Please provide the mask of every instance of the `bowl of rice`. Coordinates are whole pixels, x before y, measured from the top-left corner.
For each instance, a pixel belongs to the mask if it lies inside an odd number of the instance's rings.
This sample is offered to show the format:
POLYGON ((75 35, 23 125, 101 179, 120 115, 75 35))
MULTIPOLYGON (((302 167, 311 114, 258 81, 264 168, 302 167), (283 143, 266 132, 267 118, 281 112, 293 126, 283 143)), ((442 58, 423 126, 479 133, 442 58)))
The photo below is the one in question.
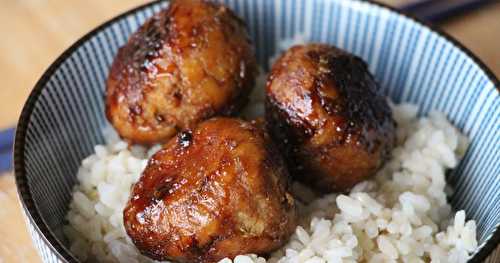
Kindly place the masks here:
MULTIPOLYGON (((499 139, 500 111, 499 81, 483 63, 452 38, 418 20, 376 3, 361 1, 327 0, 260 1, 240 0, 221 0, 247 23, 261 71, 249 103, 240 117, 249 118, 262 116, 266 73, 275 57, 293 44, 315 42, 329 43, 354 54, 365 60, 391 106, 397 126, 397 142, 390 159, 371 179, 358 184, 348 192, 320 195, 298 182, 292 183, 292 191, 298 200, 299 224, 286 244, 269 255, 241 255, 219 261, 223 263, 264 262, 476 262, 500 260, 491 254, 500 242, 500 143, 499 139)), ((35 246, 44 262, 155 262, 139 253, 125 232, 122 213, 133 185, 139 178, 150 156, 160 148, 131 145, 121 140, 105 118, 103 98, 109 68, 118 49, 141 24, 155 13, 168 6, 168 0, 143 5, 118 16, 95 29, 76 42, 53 63, 37 83, 24 106, 17 129, 14 158, 16 181, 27 224, 35 246)))

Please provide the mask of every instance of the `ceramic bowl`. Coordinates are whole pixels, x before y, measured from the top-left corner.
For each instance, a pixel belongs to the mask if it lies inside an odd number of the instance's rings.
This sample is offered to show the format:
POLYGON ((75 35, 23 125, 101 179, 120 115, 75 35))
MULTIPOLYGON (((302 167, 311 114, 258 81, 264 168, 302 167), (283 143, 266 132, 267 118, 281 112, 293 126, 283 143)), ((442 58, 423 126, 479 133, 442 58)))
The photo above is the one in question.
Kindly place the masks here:
MULTIPOLYGON (((413 18, 381 5, 363 1, 327 0, 224 0, 246 22, 257 51, 258 60, 265 68, 270 57, 278 51, 277 42, 300 34, 306 41, 331 43, 363 58, 381 85, 383 93, 397 102, 407 101, 418 104, 422 115, 432 109, 440 110, 471 139, 471 145, 459 167, 448 175, 447 180, 455 190, 450 199, 454 209, 466 209, 468 217, 477 221, 477 236, 480 245, 470 262, 480 262, 489 255, 500 240, 499 224, 500 220, 500 109, 499 80, 472 53, 450 37, 413 18)), ((77 260, 70 252, 61 230, 71 197, 71 191, 76 181, 76 172, 82 159, 93 151, 93 145, 104 142, 103 128, 106 124, 103 99, 108 69, 119 47, 125 43, 129 35, 154 13, 167 6, 167 1, 147 4, 129 11, 103 24, 80 39, 60 56, 43 75, 34 88, 25 105, 18 125, 15 143, 15 175, 18 189, 34 244, 45 262, 73 262, 77 260)))

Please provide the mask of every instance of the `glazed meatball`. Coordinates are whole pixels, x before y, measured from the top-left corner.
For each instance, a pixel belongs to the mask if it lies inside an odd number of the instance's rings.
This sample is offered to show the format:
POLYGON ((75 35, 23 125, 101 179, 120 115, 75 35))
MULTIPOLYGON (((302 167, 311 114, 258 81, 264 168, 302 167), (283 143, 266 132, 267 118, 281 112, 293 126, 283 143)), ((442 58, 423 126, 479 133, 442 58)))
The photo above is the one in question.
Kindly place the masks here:
POLYGON ((142 25, 119 51, 111 67, 107 82, 106 103, 106 113, 108 119, 122 137, 132 143, 151 144, 165 142, 180 130, 189 128, 201 121, 216 115, 232 115, 238 112, 246 103, 250 92, 254 84, 256 72, 256 63, 253 50, 244 23, 230 10, 222 5, 200 0, 175 0, 170 3, 169 8, 158 13, 142 25))
POLYGON ((373 175, 388 157, 393 146, 395 138, 395 123, 390 109, 384 97, 379 94, 379 87, 361 59, 334 47, 321 44, 308 44, 308 45, 292 47, 279 58, 273 66, 266 86, 266 119, 271 134, 286 154, 292 176, 322 191, 346 191, 357 183, 373 175))
POLYGON ((216 262, 223 258, 249 253, 261 254, 270 252, 284 244, 295 228, 297 220, 294 199, 288 192, 288 173, 281 156, 264 131, 251 123, 236 119, 226 118, 214 118, 201 123, 194 131, 182 131, 150 159, 139 181, 133 188, 130 199, 124 211, 124 223, 127 233, 140 251, 155 260, 170 260, 178 262, 216 262))

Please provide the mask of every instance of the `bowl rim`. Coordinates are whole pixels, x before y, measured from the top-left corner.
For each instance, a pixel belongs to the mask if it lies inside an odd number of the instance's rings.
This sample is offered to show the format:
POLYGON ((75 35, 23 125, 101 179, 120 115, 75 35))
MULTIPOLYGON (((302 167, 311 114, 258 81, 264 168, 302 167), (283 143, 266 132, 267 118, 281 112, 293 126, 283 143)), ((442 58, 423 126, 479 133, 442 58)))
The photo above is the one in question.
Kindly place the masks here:
MULTIPOLYGON (((62 262, 80 262, 57 238, 55 234, 49 229, 38 208, 35 204, 27 181, 24 163, 25 136, 31 115, 38 98, 52 75, 71 54, 89 39, 117 21, 141 10, 160 3, 167 3, 171 0, 160 0, 139 5, 119 14, 99 25, 81 37, 69 47, 52 62, 39 79, 30 93, 24 105, 18 121, 15 138, 13 155, 14 163, 14 170, 16 185, 20 202, 23 208, 23 212, 33 229, 40 237, 53 254, 62 262)), ((402 11, 388 5, 370 0, 353 0, 353 2, 362 2, 379 8, 388 10, 392 13, 406 18, 427 29, 443 38, 465 54, 469 58, 482 70, 495 87, 500 94, 500 82, 496 75, 475 55, 467 48, 452 36, 430 23, 422 20, 411 14, 402 11)), ((497 225, 491 237, 468 262, 481 262, 487 258, 497 246, 500 242, 500 225, 497 225)))

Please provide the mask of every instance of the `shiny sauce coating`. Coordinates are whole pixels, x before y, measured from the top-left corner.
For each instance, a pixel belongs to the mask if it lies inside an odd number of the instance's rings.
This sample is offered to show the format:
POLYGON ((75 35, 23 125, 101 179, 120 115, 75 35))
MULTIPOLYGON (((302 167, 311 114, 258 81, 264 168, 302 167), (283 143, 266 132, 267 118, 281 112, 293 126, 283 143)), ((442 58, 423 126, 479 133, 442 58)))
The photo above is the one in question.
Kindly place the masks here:
POLYGON ((273 65, 266 87, 266 118, 270 132, 285 153, 293 176, 322 191, 346 191, 357 183, 373 175, 388 157, 394 143, 395 125, 391 111, 385 99, 379 92, 379 87, 362 60, 337 48, 322 44, 309 44, 290 48, 273 65))
POLYGON ((246 104, 250 92, 254 84, 256 72, 256 64, 253 50, 244 24, 233 12, 223 5, 201 0, 186 0, 184 1, 172 1, 167 9, 156 14, 142 25, 130 38, 126 45, 121 47, 111 67, 107 82, 106 103, 106 113, 108 119, 123 138, 133 143, 150 144, 165 142, 181 130, 193 127, 199 122, 216 115, 234 115, 246 104))
POLYGON ((281 156, 265 131, 254 124, 237 119, 223 118, 214 118, 202 123, 195 129, 181 132, 151 158, 139 181, 134 187, 129 201, 124 211, 124 221, 127 232, 139 250, 144 254, 156 260, 173 260, 177 262, 216 262, 221 259, 247 253, 266 254, 283 245, 294 230, 297 222, 294 199, 288 192, 288 173, 281 156))

